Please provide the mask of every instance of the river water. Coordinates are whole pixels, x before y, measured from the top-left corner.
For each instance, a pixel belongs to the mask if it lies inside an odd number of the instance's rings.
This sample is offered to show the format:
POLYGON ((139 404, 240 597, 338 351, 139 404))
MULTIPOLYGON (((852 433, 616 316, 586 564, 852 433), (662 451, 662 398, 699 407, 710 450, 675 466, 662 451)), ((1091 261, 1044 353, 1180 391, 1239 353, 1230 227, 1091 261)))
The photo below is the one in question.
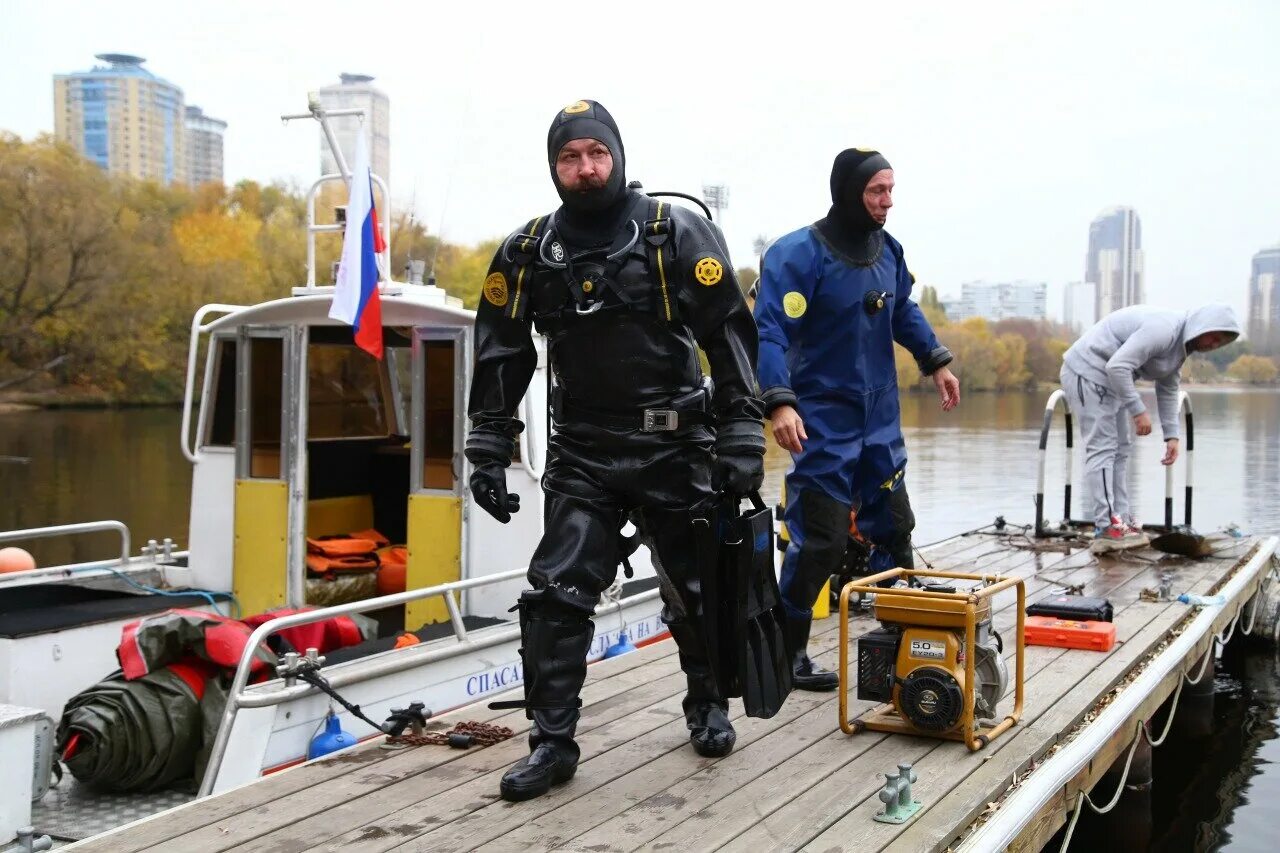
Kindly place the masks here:
MULTIPOLYGON (((126 522, 134 537, 134 551, 147 540, 169 537, 185 546, 189 515, 190 470, 178 447, 179 412, 169 409, 35 411, 0 414, 0 530, 113 518, 126 522)), ((1158 765, 1155 784, 1156 850, 1274 851, 1277 844, 1266 804, 1280 799, 1280 739, 1280 670, 1272 653, 1252 653, 1219 669, 1216 729, 1209 762, 1203 745, 1171 743, 1167 756, 1180 756, 1167 771, 1158 765)), ((914 393, 903 398, 902 412, 910 459, 907 480, 917 521, 916 541, 920 545, 990 523, 1000 514, 1015 524, 1033 521, 1039 432, 1044 410, 1044 396, 1029 394, 972 394, 952 413, 941 413, 935 397, 914 393)), ((1233 523, 1250 532, 1280 533, 1280 393, 1268 390, 1192 389, 1196 419, 1194 525, 1202 531, 1233 523)), ((1131 468, 1131 489, 1142 521, 1162 521, 1165 480, 1158 437, 1139 438, 1131 468)), ((110 557, 119 547, 112 535, 92 534, 71 540, 24 542, 42 565, 110 557)), ((1063 435, 1059 420, 1051 437, 1046 504, 1050 519, 1062 515, 1063 435)), ((775 500, 790 458, 771 443, 767 461, 766 496, 775 500)), ((1176 516, 1181 519, 1184 466, 1176 467, 1176 516)), ((1079 498, 1073 512, 1082 515, 1079 498)))

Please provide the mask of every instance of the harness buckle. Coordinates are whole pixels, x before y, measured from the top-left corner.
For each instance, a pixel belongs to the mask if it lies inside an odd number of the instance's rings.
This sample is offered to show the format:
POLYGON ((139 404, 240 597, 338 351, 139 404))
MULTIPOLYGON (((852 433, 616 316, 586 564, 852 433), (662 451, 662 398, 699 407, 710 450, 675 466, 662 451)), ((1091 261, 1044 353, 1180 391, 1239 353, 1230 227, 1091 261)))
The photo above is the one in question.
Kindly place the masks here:
POLYGON ((519 266, 524 266, 531 262, 541 248, 542 238, 532 234, 521 233, 516 235, 509 240, 504 252, 504 258, 507 263, 514 263, 519 266))
POLYGON ((679 414, 676 410, 668 409, 647 409, 643 411, 642 432, 660 432, 677 431, 679 424, 679 414))
POLYGON ((671 221, 669 217, 662 219, 651 219, 646 221, 643 228, 644 238, 647 244, 655 248, 659 248, 667 242, 671 232, 671 221))

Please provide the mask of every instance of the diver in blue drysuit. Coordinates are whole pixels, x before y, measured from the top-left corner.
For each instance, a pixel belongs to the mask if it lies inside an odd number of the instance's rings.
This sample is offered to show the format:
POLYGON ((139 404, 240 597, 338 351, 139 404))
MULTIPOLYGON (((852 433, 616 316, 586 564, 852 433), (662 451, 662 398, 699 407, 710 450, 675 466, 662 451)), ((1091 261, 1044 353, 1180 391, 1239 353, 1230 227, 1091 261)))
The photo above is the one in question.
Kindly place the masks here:
POLYGON ((919 306, 910 298, 913 281, 899 243, 882 228, 892 202, 893 172, 887 160, 877 152, 850 148, 836 157, 831 176, 832 208, 824 219, 779 238, 765 253, 755 314, 760 333, 759 376, 766 413, 773 420, 775 440, 793 453, 794 465, 787 477, 785 519, 790 537, 780 577, 796 689, 827 690, 837 687, 836 674, 816 667, 806 654, 814 601, 826 580, 837 572, 848 540, 851 510, 856 509, 858 529, 874 546, 871 571, 912 566, 910 536, 914 523, 903 480, 907 456, 901 429, 894 351, 895 342, 909 350, 924 374, 933 376, 946 410, 958 403, 959 383, 946 367, 953 355, 939 342, 919 306))

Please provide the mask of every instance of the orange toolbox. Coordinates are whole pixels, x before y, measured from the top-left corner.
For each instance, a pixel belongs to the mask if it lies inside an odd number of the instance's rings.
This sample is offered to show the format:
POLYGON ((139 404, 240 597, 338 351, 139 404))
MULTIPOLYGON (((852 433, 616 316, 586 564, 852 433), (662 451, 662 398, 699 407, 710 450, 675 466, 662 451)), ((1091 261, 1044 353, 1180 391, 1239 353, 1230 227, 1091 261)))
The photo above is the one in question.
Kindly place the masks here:
POLYGON ((1044 616, 1028 616, 1025 621, 1025 642, 1030 645, 1038 645, 1097 651, 1109 651, 1115 643, 1116 631, 1114 623, 1108 622, 1075 620, 1044 616))

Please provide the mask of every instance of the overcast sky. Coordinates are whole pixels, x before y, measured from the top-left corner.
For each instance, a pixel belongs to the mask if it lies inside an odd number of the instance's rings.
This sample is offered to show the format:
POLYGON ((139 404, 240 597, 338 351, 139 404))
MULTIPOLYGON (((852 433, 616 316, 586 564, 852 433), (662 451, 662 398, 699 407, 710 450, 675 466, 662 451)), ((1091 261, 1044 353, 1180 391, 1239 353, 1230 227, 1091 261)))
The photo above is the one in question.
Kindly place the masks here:
POLYGON ((391 100, 392 191, 449 240, 472 242, 506 233, 557 204, 545 161, 545 130, 558 108, 584 96, 602 101, 617 118, 627 150, 628 176, 650 188, 698 192, 704 183, 727 183, 731 197, 723 222, 736 265, 751 265, 754 236, 777 237, 824 214, 831 158, 844 146, 878 147, 894 164, 898 186, 889 223, 919 280, 956 294, 962 281, 1027 279, 1050 282, 1050 312, 1061 314, 1061 283, 1083 278, 1088 224, 1103 207, 1134 206, 1142 221, 1150 303, 1182 308, 1217 299, 1244 308, 1250 257, 1280 239, 1280 2, 1028 2, 779 4, 660 2, 621 4, 258 2, 79 2, 4 0, 0 14, 5 69, 0 76, 0 127, 27 137, 52 129, 52 74, 91 68, 98 52, 145 55, 149 70, 183 87, 187 101, 226 121, 226 179, 311 181, 319 174, 317 128, 302 122, 282 127, 280 113, 305 111, 306 95, 346 71, 372 74, 391 100))

